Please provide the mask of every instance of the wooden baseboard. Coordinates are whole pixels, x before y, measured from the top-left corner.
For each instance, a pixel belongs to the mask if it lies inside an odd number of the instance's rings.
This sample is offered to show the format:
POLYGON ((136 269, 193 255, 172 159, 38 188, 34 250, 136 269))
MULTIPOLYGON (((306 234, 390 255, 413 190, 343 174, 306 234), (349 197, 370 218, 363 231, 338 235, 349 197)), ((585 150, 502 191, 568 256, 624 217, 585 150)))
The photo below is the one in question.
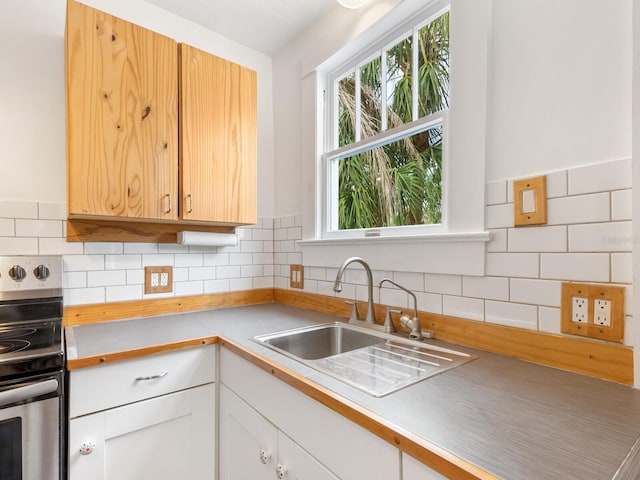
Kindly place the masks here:
MULTIPOLYGON (((629 385, 633 385, 633 349, 627 346, 564 335, 558 335, 509 327, 434 314, 419 312, 419 316, 424 329, 432 330, 437 339, 565 370, 629 385)), ((275 302, 348 318, 351 307, 344 304, 344 299, 276 288, 274 295, 275 302)), ((384 318, 386 306, 376 305, 376 314, 378 318, 384 318)), ((366 307, 365 303, 359 302, 359 311, 364 312, 366 307)), ((396 324, 398 330, 403 329, 396 324)))
POLYGON ((145 317, 210 309, 265 303, 272 303, 274 299, 274 290, 269 288, 224 293, 142 300, 64 307, 64 326, 74 326, 128 318, 145 317))

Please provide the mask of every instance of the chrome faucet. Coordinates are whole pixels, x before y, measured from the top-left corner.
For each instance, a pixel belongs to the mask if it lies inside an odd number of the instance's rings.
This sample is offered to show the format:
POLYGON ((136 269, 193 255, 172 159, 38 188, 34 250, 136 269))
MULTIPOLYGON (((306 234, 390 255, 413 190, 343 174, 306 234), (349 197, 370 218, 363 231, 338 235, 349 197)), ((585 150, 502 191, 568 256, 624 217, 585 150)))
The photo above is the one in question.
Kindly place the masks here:
POLYGON ((368 304, 365 322, 375 324, 376 322, 373 298, 373 281, 371 268, 365 260, 359 257, 350 257, 344 261, 337 274, 333 289, 336 292, 342 292, 342 278, 347 267, 354 262, 360 263, 364 268, 367 274, 368 290, 368 304))
POLYGON ((382 288, 383 283, 387 282, 403 290, 413 298, 414 308, 414 316, 410 319, 407 314, 401 315, 400 320, 401 325, 404 327, 410 328, 411 331, 409 335, 412 339, 420 340, 423 338, 421 324, 417 312, 417 296, 411 291, 388 278, 384 278, 380 281, 379 288, 382 288))

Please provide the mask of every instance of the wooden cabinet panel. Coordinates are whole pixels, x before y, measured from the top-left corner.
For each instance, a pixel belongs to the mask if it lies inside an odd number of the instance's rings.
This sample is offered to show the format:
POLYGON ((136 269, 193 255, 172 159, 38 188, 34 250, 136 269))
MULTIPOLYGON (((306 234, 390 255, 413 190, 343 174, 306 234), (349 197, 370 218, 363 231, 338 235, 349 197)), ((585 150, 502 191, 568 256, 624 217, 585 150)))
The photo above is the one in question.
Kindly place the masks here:
POLYGON ((66 57, 68 190, 68 210, 70 215, 90 215, 161 219, 177 219, 178 111, 178 74, 177 43, 173 40, 112 16, 70 0, 67 9, 66 57))
POLYGON ((256 222, 256 161, 257 97, 256 72, 184 44, 180 44, 180 151, 181 217, 186 220, 210 221, 222 224, 251 224, 256 222))

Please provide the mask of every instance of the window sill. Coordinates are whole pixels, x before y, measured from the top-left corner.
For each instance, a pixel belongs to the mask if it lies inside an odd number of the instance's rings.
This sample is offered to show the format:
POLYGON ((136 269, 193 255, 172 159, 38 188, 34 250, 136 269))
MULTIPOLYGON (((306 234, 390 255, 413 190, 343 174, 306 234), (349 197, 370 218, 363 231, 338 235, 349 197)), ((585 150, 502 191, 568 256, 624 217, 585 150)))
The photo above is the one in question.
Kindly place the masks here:
POLYGON ((301 247, 306 265, 323 267, 332 266, 339 267, 345 259, 351 256, 364 257, 374 270, 418 272, 465 275, 484 275, 485 253, 485 244, 490 238, 489 232, 463 232, 456 233, 401 236, 394 236, 301 240, 296 243, 301 247))

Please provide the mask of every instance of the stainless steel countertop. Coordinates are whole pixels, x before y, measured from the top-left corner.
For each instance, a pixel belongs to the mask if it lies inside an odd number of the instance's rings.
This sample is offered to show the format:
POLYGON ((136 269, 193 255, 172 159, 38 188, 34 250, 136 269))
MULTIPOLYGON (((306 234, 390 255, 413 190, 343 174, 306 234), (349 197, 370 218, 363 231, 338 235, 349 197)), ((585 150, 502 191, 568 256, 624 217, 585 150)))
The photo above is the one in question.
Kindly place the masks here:
POLYGON ((408 431, 499 478, 507 480, 574 480, 633 479, 638 469, 638 447, 632 452, 635 443, 640 437, 640 391, 621 385, 467 348, 455 347, 480 356, 477 360, 384 397, 375 398, 250 340, 254 336, 305 325, 335 321, 336 317, 277 304, 260 305, 108 322, 67 328, 74 344, 68 352, 70 358, 81 358, 147 347, 214 335, 219 335, 308 378, 404 430, 408 431), (624 462, 628 455, 633 462, 624 462))

